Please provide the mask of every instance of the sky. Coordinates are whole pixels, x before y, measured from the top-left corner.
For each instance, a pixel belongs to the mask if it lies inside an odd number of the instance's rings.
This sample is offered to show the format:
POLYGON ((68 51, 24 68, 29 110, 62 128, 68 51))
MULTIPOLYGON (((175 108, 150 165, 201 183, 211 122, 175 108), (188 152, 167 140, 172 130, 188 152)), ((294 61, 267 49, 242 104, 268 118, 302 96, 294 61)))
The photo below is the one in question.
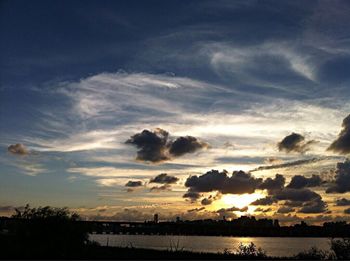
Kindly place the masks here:
POLYGON ((96 1, 12 1, 0 1, 0 215, 11 215, 14 209, 25 205, 67 207, 89 220, 113 220, 136 221, 151 220, 156 212, 161 220, 219 218, 235 218, 245 214, 259 218, 278 218, 283 225, 304 221, 311 224, 340 220, 350 221, 350 145, 350 26, 350 1, 276 1, 175 1, 96 1))

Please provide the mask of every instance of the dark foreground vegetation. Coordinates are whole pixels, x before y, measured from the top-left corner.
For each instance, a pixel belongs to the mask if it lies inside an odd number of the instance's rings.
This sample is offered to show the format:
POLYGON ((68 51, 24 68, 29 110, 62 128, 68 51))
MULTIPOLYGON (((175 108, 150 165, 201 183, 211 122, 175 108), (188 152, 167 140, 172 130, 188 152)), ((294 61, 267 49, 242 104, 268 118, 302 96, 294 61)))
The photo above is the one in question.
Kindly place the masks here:
POLYGON ((96 243, 89 241, 88 236, 89 229, 84 222, 79 222, 79 216, 71 213, 66 208, 53 208, 49 207, 31 208, 28 206, 22 211, 16 210, 16 214, 12 216, 17 221, 5 229, 2 227, 0 231, 0 258, 3 259, 227 259, 326 259, 350 259, 350 239, 334 239, 330 241, 331 251, 325 251, 314 248, 291 257, 269 257, 264 251, 253 244, 245 245, 241 245, 234 251, 224 250, 220 253, 199 253, 186 251, 178 246, 173 246, 166 250, 137 249, 132 247, 111 247, 101 246, 96 243))

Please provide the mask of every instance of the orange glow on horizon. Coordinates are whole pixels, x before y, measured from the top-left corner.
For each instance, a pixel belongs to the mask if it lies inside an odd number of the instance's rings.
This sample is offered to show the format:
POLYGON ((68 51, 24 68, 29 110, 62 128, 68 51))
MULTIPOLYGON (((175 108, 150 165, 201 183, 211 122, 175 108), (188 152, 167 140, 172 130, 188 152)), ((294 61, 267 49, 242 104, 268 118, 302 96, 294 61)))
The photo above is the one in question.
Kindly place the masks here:
POLYGON ((221 205, 227 208, 230 207, 244 208, 256 200, 261 198, 265 197, 265 193, 264 195, 263 191, 256 191, 255 193, 249 194, 243 194, 239 195, 229 194, 223 195, 223 196, 220 201, 222 201, 218 204, 221 205))

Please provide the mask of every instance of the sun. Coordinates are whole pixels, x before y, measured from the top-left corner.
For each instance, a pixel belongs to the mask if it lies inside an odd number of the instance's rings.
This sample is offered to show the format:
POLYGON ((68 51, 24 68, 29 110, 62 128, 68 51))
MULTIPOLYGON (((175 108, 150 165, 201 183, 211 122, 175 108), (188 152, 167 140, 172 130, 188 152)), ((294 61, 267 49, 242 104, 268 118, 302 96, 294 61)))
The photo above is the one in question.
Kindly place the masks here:
POLYGON ((228 207, 233 207, 242 208, 247 206, 251 203, 258 199, 265 197, 265 195, 261 192, 254 192, 256 193, 249 194, 245 194, 237 195, 229 194, 223 195, 223 197, 221 199, 222 203, 228 207))

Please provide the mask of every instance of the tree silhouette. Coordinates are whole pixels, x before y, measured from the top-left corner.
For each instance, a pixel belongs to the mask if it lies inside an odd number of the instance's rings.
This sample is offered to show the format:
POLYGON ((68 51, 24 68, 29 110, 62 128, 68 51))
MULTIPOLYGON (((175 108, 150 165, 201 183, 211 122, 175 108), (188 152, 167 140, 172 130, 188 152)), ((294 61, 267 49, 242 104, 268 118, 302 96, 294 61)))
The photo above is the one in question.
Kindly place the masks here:
POLYGON ((70 256, 74 253, 78 253, 88 241, 88 234, 83 224, 79 223, 80 217, 75 213, 70 213, 67 208, 53 208, 48 206, 44 207, 32 208, 28 204, 23 210, 15 209, 16 213, 11 217, 16 220, 11 229, 10 233, 13 237, 12 247, 15 252, 17 247, 24 255, 40 257, 51 257, 49 256, 62 257, 70 256))

